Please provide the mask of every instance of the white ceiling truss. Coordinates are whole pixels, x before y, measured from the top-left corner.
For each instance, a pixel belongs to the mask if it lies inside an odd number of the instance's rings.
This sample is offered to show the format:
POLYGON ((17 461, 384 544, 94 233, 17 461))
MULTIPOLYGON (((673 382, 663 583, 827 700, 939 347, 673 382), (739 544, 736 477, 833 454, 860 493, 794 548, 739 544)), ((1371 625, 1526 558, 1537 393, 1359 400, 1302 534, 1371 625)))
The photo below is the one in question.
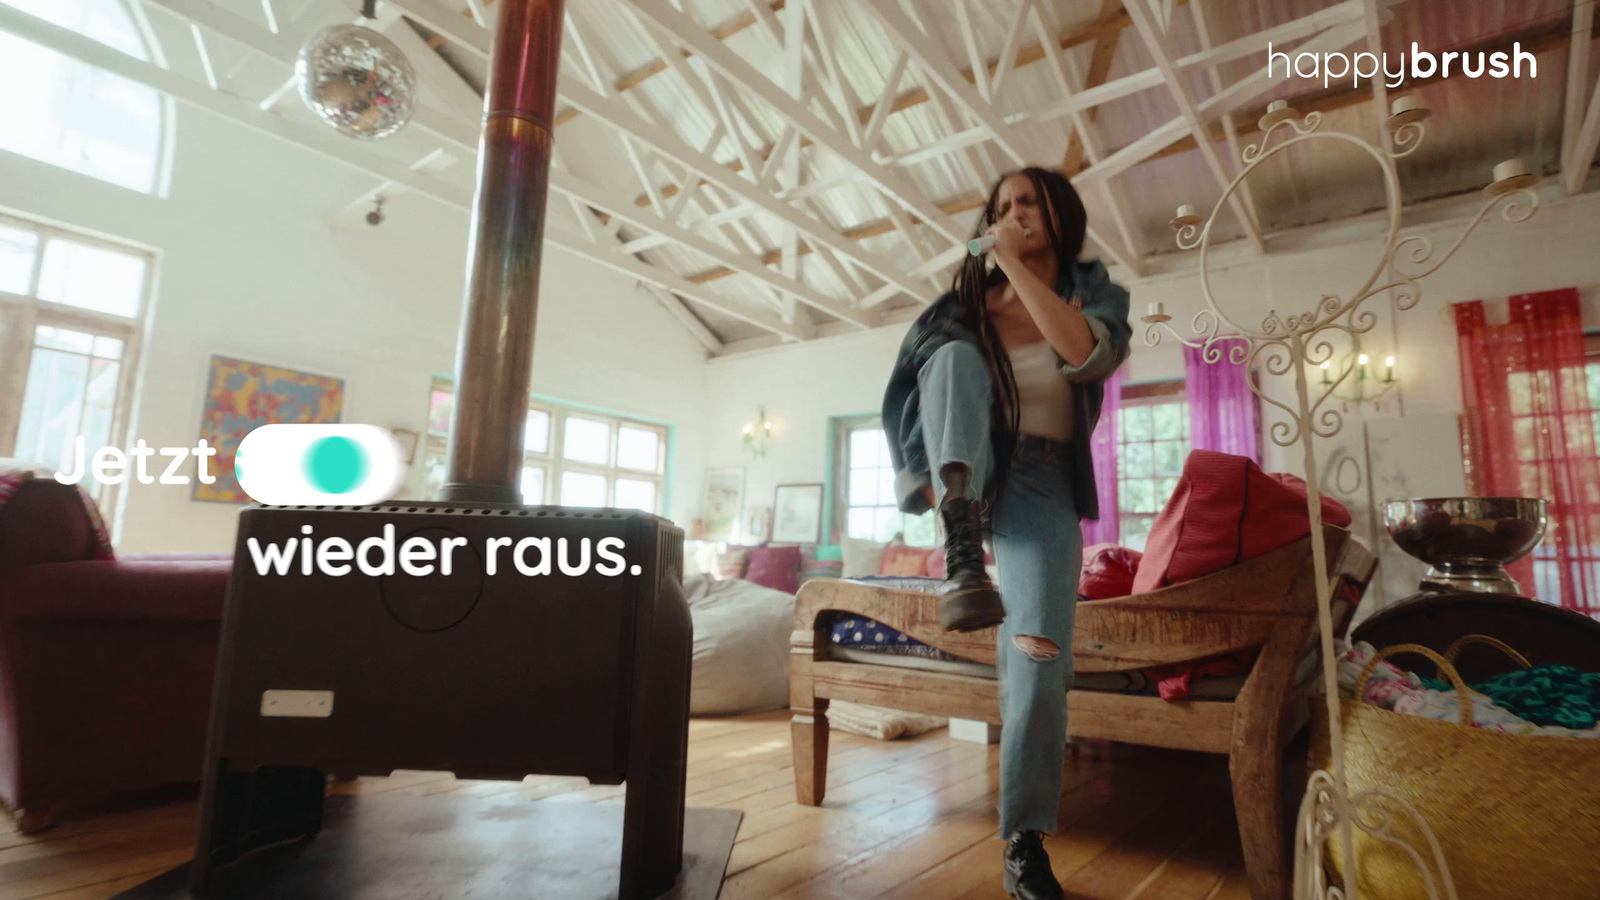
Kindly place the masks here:
MULTIPOLYGON (((568 0, 550 203, 562 208, 545 232, 551 245, 633 277, 713 355, 903 323, 943 289, 997 175, 1030 164, 1066 170, 1091 208, 1089 245, 1128 281, 1143 277, 1166 247, 1163 210, 1152 208, 1148 187, 1180 165, 1198 200, 1215 199, 1238 172, 1239 153, 1268 95, 1282 96, 1285 81, 1265 71, 1265 46, 1314 53, 1382 49, 1381 32, 1400 0, 1331 0, 1310 15, 1274 17, 1251 3, 1253 30, 1241 28, 1227 0, 584 0, 580 14, 568 0)), ((377 24, 413 58, 426 89, 406 141, 380 147, 346 139, 302 115, 292 69, 304 37, 332 21, 359 21, 358 0, 129 0, 174 16, 187 29, 189 71, 140 61, 0 3, 0 29, 165 92, 179 101, 321 154, 373 177, 373 187, 346 202, 334 222, 356 221, 373 203, 410 193, 469 211, 482 101, 468 69, 483 70, 489 54, 497 0, 382 0, 377 24)), ((1594 3, 1572 0, 1558 167, 1569 194, 1583 189, 1600 146, 1600 86, 1589 73, 1594 3)), ((1275 230, 1270 199, 1247 186, 1230 197, 1239 239, 1261 254, 1275 230)), ((1382 78, 1356 91, 1312 93, 1324 109, 1388 106, 1382 78)))

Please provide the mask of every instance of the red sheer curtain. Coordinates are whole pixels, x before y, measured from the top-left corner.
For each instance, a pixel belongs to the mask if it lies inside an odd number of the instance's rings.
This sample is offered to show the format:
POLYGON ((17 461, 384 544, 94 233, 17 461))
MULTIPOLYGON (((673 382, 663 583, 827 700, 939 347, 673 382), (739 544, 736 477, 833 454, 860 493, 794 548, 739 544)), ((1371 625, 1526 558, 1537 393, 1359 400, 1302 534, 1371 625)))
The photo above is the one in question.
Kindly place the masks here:
POLYGON ((1600 535, 1600 460, 1597 456, 1595 422, 1588 387, 1579 300, 1575 288, 1510 297, 1507 323, 1489 325, 1483 301, 1465 302, 1455 307, 1464 403, 1463 434, 1468 490, 1478 496, 1534 496, 1549 501, 1549 527, 1544 541, 1532 556, 1511 568, 1526 592, 1565 608, 1600 615, 1600 550, 1594 543, 1600 535))

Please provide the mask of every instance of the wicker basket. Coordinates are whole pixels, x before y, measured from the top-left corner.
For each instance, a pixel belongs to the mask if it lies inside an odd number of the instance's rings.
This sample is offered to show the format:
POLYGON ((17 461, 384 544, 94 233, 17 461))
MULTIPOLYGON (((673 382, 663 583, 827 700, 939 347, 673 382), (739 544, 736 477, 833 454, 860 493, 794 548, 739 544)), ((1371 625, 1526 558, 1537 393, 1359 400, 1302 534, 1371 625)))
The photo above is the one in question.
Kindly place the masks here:
MULTIPOLYGON (((1351 795, 1376 787, 1410 802, 1436 835, 1460 900, 1595 900, 1600 897, 1600 740, 1508 734, 1396 713, 1357 700, 1341 702, 1346 774, 1351 795)), ((1376 900, 1425 900, 1428 896, 1421 873, 1404 849, 1354 830, 1359 896, 1376 900)), ((1376 653, 1358 679, 1356 697, 1364 697, 1367 679, 1380 659, 1402 652, 1418 653, 1433 660, 1462 696, 1463 721, 1470 723, 1470 696, 1451 662, 1464 644, 1482 642, 1499 647, 1525 668, 1528 661, 1494 638, 1473 634, 1454 643, 1443 657, 1420 645, 1400 644, 1376 653)), ((1326 716, 1313 715, 1312 765, 1326 769, 1330 759, 1326 716)), ((1414 825, 1397 816, 1392 833, 1428 858, 1427 840, 1414 825)), ((1327 849, 1333 876, 1343 879, 1340 840, 1333 839, 1327 849)))

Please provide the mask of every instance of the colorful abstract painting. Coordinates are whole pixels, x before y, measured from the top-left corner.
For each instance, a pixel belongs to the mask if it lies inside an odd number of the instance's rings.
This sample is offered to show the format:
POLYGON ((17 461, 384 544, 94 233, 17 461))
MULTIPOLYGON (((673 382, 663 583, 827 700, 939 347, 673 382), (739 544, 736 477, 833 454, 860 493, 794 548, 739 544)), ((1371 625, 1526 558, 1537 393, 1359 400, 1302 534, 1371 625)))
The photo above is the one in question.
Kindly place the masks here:
POLYGON ((327 424, 341 422, 344 380, 219 356, 211 356, 200 436, 218 450, 209 467, 216 476, 214 484, 195 483, 193 499, 232 503, 250 503, 234 476, 234 457, 243 438, 253 429, 269 424, 327 424))

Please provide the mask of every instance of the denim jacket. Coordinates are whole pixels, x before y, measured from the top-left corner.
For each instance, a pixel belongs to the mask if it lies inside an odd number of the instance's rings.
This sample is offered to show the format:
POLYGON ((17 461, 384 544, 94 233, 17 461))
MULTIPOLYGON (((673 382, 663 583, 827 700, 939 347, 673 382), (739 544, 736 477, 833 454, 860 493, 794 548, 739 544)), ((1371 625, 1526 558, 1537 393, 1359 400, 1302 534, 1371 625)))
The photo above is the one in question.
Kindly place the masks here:
MULTIPOLYGON (((1072 385, 1074 416, 1074 450, 1067 459, 1068 475, 1080 519, 1097 519, 1099 515, 1090 438, 1098 421, 1104 397, 1104 383, 1128 356, 1132 330, 1129 321, 1129 293, 1111 280, 1102 262, 1077 262, 1055 287, 1061 298, 1081 298, 1083 311, 1097 345, 1081 366, 1073 366, 1056 357, 1062 374, 1072 385)), ((899 509, 917 515, 931 508, 925 490, 933 484, 921 424, 918 373, 935 351, 951 341, 978 343, 977 336, 956 320, 957 298, 952 291, 942 296, 918 317, 904 340, 886 389, 881 419, 891 451, 899 509)))

